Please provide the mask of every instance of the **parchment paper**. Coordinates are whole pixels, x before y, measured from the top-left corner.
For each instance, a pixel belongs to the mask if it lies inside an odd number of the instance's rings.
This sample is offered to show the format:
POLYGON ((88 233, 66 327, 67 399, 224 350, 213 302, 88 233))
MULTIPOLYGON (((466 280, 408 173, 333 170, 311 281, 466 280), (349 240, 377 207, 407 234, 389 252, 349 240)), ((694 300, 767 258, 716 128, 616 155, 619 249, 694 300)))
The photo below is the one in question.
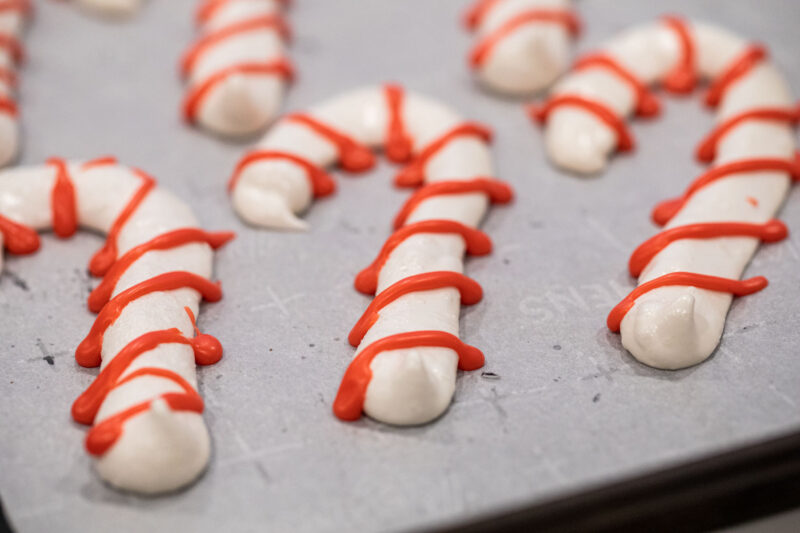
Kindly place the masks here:
MULTIPOLYGON (((24 163, 40 162, 48 156, 89 157, 112 153, 157 175, 161 183, 190 201, 206 229, 234 229, 240 236, 217 255, 216 271, 226 293, 222 302, 203 306, 199 327, 223 341, 226 355, 219 364, 199 371, 214 450, 209 470, 199 482, 179 494, 149 499, 122 494, 101 483, 82 447, 86 429, 70 421, 69 406, 97 373, 76 366, 72 353, 94 321, 84 302, 92 283, 85 273, 87 261, 102 239, 86 232, 66 242, 46 236, 35 256, 9 259, 0 283, 0 495, 13 526, 20 532, 247 531, 394 531, 428 527, 543 498, 796 429, 800 423, 800 358, 798 352, 800 193, 795 189, 781 215, 795 234, 788 241, 763 247, 747 273, 770 278, 768 290, 735 301, 720 349, 707 363, 675 373, 644 368, 621 349, 619 337, 605 330, 605 314, 633 285, 626 272, 627 257, 637 244, 655 232, 648 211, 659 200, 679 193, 701 169, 692 159, 693 146, 710 128, 711 116, 696 99, 665 98, 665 117, 632 126, 640 142, 635 155, 616 157, 606 175, 590 180, 567 176, 546 164, 540 132, 527 120, 520 102, 496 99, 475 89, 465 59, 472 38, 458 24, 465 2, 300 0, 289 11, 296 38, 290 51, 300 73, 284 109, 301 109, 329 96, 366 83, 394 80, 450 103, 467 117, 494 126, 497 173, 517 189, 516 204, 492 209, 484 228, 496 243, 493 255, 469 260, 466 272, 484 286, 485 301, 463 311, 462 338, 486 351, 488 379, 477 372, 460 375, 454 404, 440 421, 422 427, 397 429, 366 420, 345 424, 332 417, 330 405, 353 350, 346 342, 348 331, 370 300, 352 289, 353 276, 371 260, 390 231, 390 217, 409 193, 392 189, 388 164, 363 177, 339 175, 339 194, 316 203, 307 217, 313 228, 307 235, 274 233, 245 227, 230 210, 224 184, 247 143, 224 143, 185 127, 178 113, 183 88, 176 74, 179 55, 192 39, 192 0, 152 0, 137 20, 114 24, 86 17, 65 2, 38 1, 36 19, 26 39, 29 60, 22 73, 21 112, 25 130, 24 163)), ((668 11, 712 20, 769 45, 773 57, 799 91, 800 3, 793 0, 695 1, 584 0, 577 5, 587 27, 578 49, 588 50, 618 30, 668 11)))

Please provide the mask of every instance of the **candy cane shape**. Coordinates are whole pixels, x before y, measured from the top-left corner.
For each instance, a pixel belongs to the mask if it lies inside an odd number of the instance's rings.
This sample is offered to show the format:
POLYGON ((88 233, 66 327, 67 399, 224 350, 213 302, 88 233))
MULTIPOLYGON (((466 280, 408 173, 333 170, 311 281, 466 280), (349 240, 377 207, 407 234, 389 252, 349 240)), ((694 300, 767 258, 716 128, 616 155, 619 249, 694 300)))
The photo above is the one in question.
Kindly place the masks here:
POLYGON ((102 478, 118 488, 149 494, 174 490, 191 482, 202 473, 209 459, 209 435, 202 417, 203 402, 196 390, 195 364, 212 364, 222 356, 222 347, 215 338, 198 332, 194 322, 200 300, 216 301, 222 296, 219 284, 210 281, 214 250, 234 236, 229 233, 209 233, 197 228, 197 220, 187 205, 161 188, 144 172, 119 165, 112 157, 81 163, 52 159, 45 165, 17 168, 0 173, 0 241, 11 254, 33 253, 40 245, 36 230, 52 229, 59 237, 69 237, 81 226, 108 234, 106 242, 88 265, 92 274, 105 277, 89 296, 89 308, 99 314, 91 330, 75 351, 78 365, 102 368, 94 383, 72 404, 73 419, 91 426, 85 444, 102 478))
POLYGON ((703 362, 718 346, 733 296, 750 294, 767 286, 764 278, 739 279, 760 241, 778 241, 788 233, 782 223, 773 219, 787 195, 791 179, 800 176, 792 129, 800 115, 782 76, 767 60, 764 47, 749 44, 725 30, 668 16, 657 23, 634 28, 611 40, 602 51, 579 60, 575 71, 559 83, 551 100, 535 112, 547 124, 545 136, 550 155, 557 164, 582 173, 602 169, 614 148, 629 149, 634 144, 623 120, 630 114, 654 115, 659 105, 647 88, 658 80, 671 91, 691 91, 699 77, 711 80, 705 102, 719 107, 716 129, 698 146, 697 157, 713 166, 693 182, 681 196, 658 205, 652 219, 666 229, 639 247, 628 262, 631 275, 638 277, 639 286, 610 313, 607 324, 612 331, 621 331, 623 346, 640 361, 657 368, 677 369, 703 362))
POLYGON ((373 263, 356 278, 356 289, 377 296, 349 335, 350 344, 358 347, 334 402, 335 415, 348 421, 360 417, 362 410, 375 419, 394 424, 420 424, 434 419, 447 408, 453 395, 457 368, 472 370, 483 366, 483 354, 458 339, 460 305, 475 303, 482 297, 480 285, 463 275, 463 253, 486 254, 492 249, 490 239, 477 229, 491 202, 509 202, 512 194, 509 186, 493 179, 489 148, 490 132, 478 124, 467 122, 443 105, 392 85, 354 90, 312 108, 309 112, 285 116, 268 132, 257 148, 244 157, 229 182, 235 209, 249 223, 276 228, 304 228, 306 224, 295 216, 309 206, 313 198, 331 193, 335 185, 324 169, 338 162, 345 170, 364 171, 375 162, 369 148, 382 147, 392 161, 408 163, 396 176, 398 186, 419 186, 395 220, 395 230, 373 263))
POLYGON ((130 16, 139 11, 143 3, 143 0, 76 0, 79 6, 87 10, 104 16, 124 18, 130 16))
POLYGON ((571 7, 571 0, 477 0, 464 16, 466 28, 476 32, 477 40, 469 55, 469 62, 480 82, 490 88, 501 93, 516 95, 529 94, 546 88, 567 70, 569 65, 571 42, 580 31, 580 22, 571 7))
POLYGON ((272 120, 280 107, 287 82, 293 77, 293 68, 286 57, 285 42, 289 37, 289 29, 281 14, 281 3, 277 0, 204 0, 197 11, 196 18, 202 34, 184 55, 181 64, 181 72, 188 84, 183 106, 184 116, 188 123, 197 124, 214 133, 225 136, 241 136, 256 133, 272 120))
POLYGON ((19 150, 19 133, 18 110, 15 98, 15 93, 17 85, 17 75, 16 70, 23 58, 23 49, 20 39, 32 9, 29 0, 0 0, 0 166, 5 166, 16 158, 19 150))

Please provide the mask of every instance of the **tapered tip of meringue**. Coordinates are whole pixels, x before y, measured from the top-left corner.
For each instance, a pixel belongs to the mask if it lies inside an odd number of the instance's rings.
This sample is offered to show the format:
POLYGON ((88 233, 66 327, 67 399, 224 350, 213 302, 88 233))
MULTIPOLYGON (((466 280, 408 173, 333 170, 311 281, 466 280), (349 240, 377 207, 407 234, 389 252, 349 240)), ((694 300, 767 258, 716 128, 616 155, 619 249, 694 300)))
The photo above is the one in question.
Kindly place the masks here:
POLYGON ((717 343, 715 342, 709 347, 702 337, 706 327, 702 318, 697 312, 695 295, 690 294, 681 294, 676 298, 666 301, 639 301, 628 313, 621 324, 622 344, 639 361, 655 368, 672 370, 689 367, 708 359, 717 343))
POLYGON ((363 410, 369 417, 388 424, 399 425, 418 425, 433 421, 445 412, 450 404, 454 393, 456 371, 458 362, 456 354, 452 350, 440 348, 414 348, 383 352, 373 362, 371 366, 373 374, 366 395, 363 410))
POLYGON ((597 174, 605 170, 609 156, 616 145, 616 136, 609 128, 584 112, 575 109, 566 108, 553 111, 549 116, 545 129, 545 144, 550 159, 556 166, 581 175, 588 175, 597 174))
POLYGON ((247 184, 241 184, 233 191, 233 202, 235 210, 247 223, 257 226, 273 229, 304 231, 309 230, 309 225, 292 211, 288 199, 278 191, 260 188, 256 186, 247 184))
POLYGON ((120 438, 108 451, 97 460, 96 467, 101 477, 116 488, 143 494, 158 494, 177 490, 191 483, 199 477, 206 468, 210 452, 210 439, 201 415, 191 412, 174 412, 164 400, 158 399, 153 401, 149 410, 127 422, 120 438))

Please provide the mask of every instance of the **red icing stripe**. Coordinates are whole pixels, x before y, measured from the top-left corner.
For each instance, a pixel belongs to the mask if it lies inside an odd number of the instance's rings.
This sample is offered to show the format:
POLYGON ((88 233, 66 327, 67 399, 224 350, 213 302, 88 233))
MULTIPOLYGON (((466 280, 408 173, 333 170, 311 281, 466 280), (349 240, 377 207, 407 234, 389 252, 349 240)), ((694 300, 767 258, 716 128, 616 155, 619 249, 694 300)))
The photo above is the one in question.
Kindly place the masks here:
POLYGON ((0 47, 6 50, 12 58, 15 63, 18 64, 24 60, 24 54, 22 45, 16 38, 8 34, 0 34, 0 47))
POLYGON ((415 192, 404 204, 394 220, 394 228, 398 229, 403 226, 410 215, 424 200, 435 196, 457 194, 482 193, 486 194, 491 202, 503 204, 510 202, 513 197, 513 192, 510 186, 502 182, 487 178, 475 178, 470 180, 439 181, 429 184, 415 192))
POLYGON ((89 170, 105 166, 116 165, 118 162, 117 158, 113 156, 102 156, 104 157, 97 158, 84 162, 81 167, 82 170, 89 170))
POLYGON ((40 247, 40 240, 36 231, 29 227, 14 221, 4 216, 0 215, 0 233, 3 237, 3 244, 9 253, 20 255, 29 254, 35 252, 40 247))
POLYGON ((334 414, 340 419, 350 421, 360 418, 368 386, 372 376, 370 365, 373 359, 381 352, 392 350, 425 347, 439 347, 453 349, 459 357, 458 368, 464 370, 474 370, 482 367, 484 363, 483 353, 478 349, 464 343, 454 335, 441 331, 429 331, 425 330, 397 334, 380 339, 366 347, 355 357, 346 370, 333 405, 334 414))
POLYGON ((361 172, 369 169, 375 165, 375 157, 369 148, 352 137, 340 132, 316 119, 308 114, 295 113, 285 116, 285 120, 302 124, 324 138, 335 146, 338 152, 338 156, 341 167, 350 172, 361 172))
POLYGON ((73 184, 65 161, 59 158, 51 158, 46 163, 54 166, 56 170, 56 176, 51 195, 52 223, 54 233, 63 239, 71 236, 76 232, 78 224, 76 197, 75 189, 73 184))
POLYGON ((696 150, 696 156, 699 161, 706 162, 711 162, 716 156, 717 147, 722 138, 729 133, 736 127, 745 122, 752 120, 757 120, 781 122, 785 122, 790 125, 795 126, 800 122, 800 103, 797 107, 788 109, 780 108, 756 108, 747 110, 730 117, 715 127, 699 144, 696 150))
MULTIPOLYGON (((135 174, 142 179, 142 184, 118 215, 107 234, 104 245, 92 257, 89 264, 89 269, 93 276, 103 276, 116 260, 118 252, 117 245, 117 239, 123 227, 155 186, 156 180, 139 169, 130 169, 135 174)), ((106 162, 90 162, 92 167, 103 166, 106 162)))
POLYGON ((0 112, 11 116, 12 117, 18 117, 18 108, 16 103, 13 99, 6 97, 0 96, 0 112))
POLYGON ((182 58, 181 71, 184 76, 188 75, 203 55, 210 51, 213 47, 226 40, 237 37, 250 32, 267 29, 275 30, 287 41, 290 37, 290 30, 284 19, 280 16, 274 14, 255 17, 239 21, 209 33, 198 39, 182 58))
POLYGON ((787 238, 788 230, 784 223, 774 219, 762 224, 738 222, 715 222, 690 224, 668 229, 654 236, 642 244, 634 251, 629 260, 629 271, 632 276, 638 277, 644 269, 656 255, 673 242, 684 239, 710 239, 722 237, 754 237, 766 242, 774 242, 787 238))
POLYGON ((667 286, 692 286, 697 288, 719 292, 727 292, 737 296, 748 295, 761 290, 768 285, 767 279, 762 276, 758 276, 745 280, 738 280, 687 272, 673 272, 639 285, 610 312, 607 319, 607 326, 613 332, 619 332, 621 323, 623 319, 633 306, 639 297, 655 289, 667 286))
POLYGON ((404 187, 421 185, 425 180, 425 167, 428 161, 451 142, 463 136, 474 136, 487 143, 491 142, 492 136, 491 130, 477 123, 468 122, 455 126, 432 141, 404 168, 395 175, 395 184, 404 187))
POLYGON ((464 24, 468 29, 473 30, 480 26, 490 11, 497 5, 504 0, 478 0, 471 6, 470 6, 464 15, 464 24))
POLYGON ((118 318, 126 306, 135 300, 153 292, 170 291, 185 288, 190 288, 199 292, 204 299, 213 302, 218 301, 222 295, 220 285, 196 274, 188 272, 177 271, 162 274, 148 279, 123 291, 113 298, 102 308, 89 333, 76 349, 76 360, 79 365, 86 367, 95 367, 101 363, 101 352, 104 333, 118 318))
POLYGON ((367 332, 375 323, 379 317, 379 312, 385 307, 399 298, 410 293, 433 290, 450 287, 458 289, 461 295, 461 304, 466 305, 471 305, 480 301, 483 293, 480 284, 460 273, 451 271, 433 271, 410 276, 402 279, 388 287, 375 297, 351 331, 348 337, 350 344, 355 347, 362 341, 367 332))
POLYGON ((293 68, 285 58, 262 62, 247 62, 228 66, 210 75, 190 88, 184 102, 184 116, 187 121, 194 122, 200 107, 203 101, 213 89, 233 75, 274 75, 290 81, 293 77, 293 68))
POLYGON ((666 16, 661 19, 666 27, 673 31, 681 49, 679 57, 675 65, 665 76, 663 80, 663 87, 671 92, 680 94, 691 93, 697 84, 696 51, 694 42, 687 24, 682 18, 671 16, 666 16))
POLYGON ((787 172, 794 181, 800 179, 800 154, 793 160, 766 158, 754 158, 724 164, 713 168, 696 179, 687 189, 682 196, 659 203, 652 212, 652 219, 656 224, 664 225, 675 215, 696 192, 709 184, 732 174, 766 171, 787 172))
POLYGON ((108 268, 102 281, 91 293, 88 299, 88 308, 94 312, 99 312, 110 299, 114 288, 123 274, 130 266, 147 252, 168 250, 191 243, 206 243, 213 249, 217 249, 232 239, 236 235, 231 232, 220 232, 212 233, 196 228, 182 228, 162 234, 129 250, 108 268))
POLYGON ((535 23, 549 23, 561 25, 574 36, 580 32, 580 21, 573 11, 560 9, 530 9, 519 13, 512 17, 481 39, 472 50, 470 54, 470 62, 474 69, 482 66, 495 47, 511 34, 524 25, 535 23))
POLYGON ((731 65, 712 82, 705 96, 705 103, 711 106, 717 106, 730 86, 749 72, 759 63, 767 57, 767 51, 762 45, 751 45, 737 58, 731 64, 731 65))
POLYGON ((11 11, 16 11, 22 14, 28 14, 32 11, 32 7, 31 3, 27 0, 4 0, 0 2, 0 12, 11 11))
POLYGON ((384 94, 386 99, 388 116, 386 137, 384 147, 386 157, 390 160, 396 163, 401 163, 409 161, 412 156, 413 150, 413 142, 406 128, 403 113, 405 95, 404 90, 400 85, 388 84, 384 86, 384 94))
POLYGON ((624 119, 620 118, 614 111, 605 104, 582 96, 569 94, 555 95, 540 106, 530 106, 528 110, 531 117, 541 123, 545 123, 553 110, 562 106, 578 107, 594 115, 616 133, 617 139, 617 147, 619 151, 628 151, 633 149, 635 145, 633 136, 629 131, 624 119))
POLYGON ((389 237, 373 262, 359 273, 355 280, 355 288, 359 291, 366 294, 374 294, 377 288, 379 272, 383 267, 391 254, 401 243, 411 236, 424 233, 445 234, 458 234, 464 239, 467 253, 474 255, 485 255, 491 252, 492 242, 486 234, 480 231, 453 220, 438 219, 426 220, 403 226, 397 230, 389 237))
POLYGON ((576 71, 586 70, 592 68, 600 68, 608 70, 614 74, 627 84, 631 88, 635 95, 636 103, 636 114, 640 116, 647 117, 657 116, 660 111, 660 103, 658 99, 648 87, 633 73, 610 55, 602 53, 594 53, 583 56, 576 61, 573 67, 576 71))
POLYGON ((331 177, 325 171, 309 161, 299 156, 287 152, 267 150, 257 150, 247 153, 237 166, 229 182, 228 187, 229 191, 232 191, 245 167, 255 162, 276 159, 281 159, 286 160, 299 166, 304 170, 311 184, 313 195, 317 197, 327 196, 335 191, 335 183, 331 177))

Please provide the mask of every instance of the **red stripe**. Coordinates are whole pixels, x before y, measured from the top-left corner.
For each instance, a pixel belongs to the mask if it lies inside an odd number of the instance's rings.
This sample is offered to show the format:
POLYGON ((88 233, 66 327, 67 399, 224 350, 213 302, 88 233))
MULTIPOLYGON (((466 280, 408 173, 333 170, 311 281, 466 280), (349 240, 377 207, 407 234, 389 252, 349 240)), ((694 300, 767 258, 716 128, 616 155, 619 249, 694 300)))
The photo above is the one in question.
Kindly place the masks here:
POLYGON ((467 253, 474 255, 485 255, 491 252, 492 243, 489 237, 481 231, 454 220, 433 219, 418 222, 404 226, 398 229, 387 239, 375 260, 357 275, 355 281, 355 288, 359 291, 366 294, 374 294, 377 288, 379 273, 394 250, 404 241, 414 235, 426 233, 441 234, 458 234, 464 239, 467 253))
POLYGON ((362 341, 368 330, 372 327, 379 317, 379 312, 385 307, 401 297, 411 293, 452 287, 458 289, 461 295, 461 304, 466 305, 471 305, 480 301, 482 297, 482 290, 479 284, 461 273, 450 271, 435 271, 409 276, 398 281, 378 294, 352 329, 348 337, 350 344, 355 347, 362 341))
POLYGON ((252 163, 274 159, 285 160, 300 166, 304 171, 311 185, 313 196, 318 197, 326 196, 335 192, 335 183, 331 177, 325 171, 309 161, 299 156, 288 152, 265 150, 258 150, 247 153, 238 164, 229 182, 228 187, 229 191, 233 190, 245 168, 252 163))
POLYGON ((619 332, 622 320, 634 305, 637 299, 643 295, 655 289, 668 286, 692 286, 697 288, 719 292, 727 292, 737 296, 748 295, 761 290, 768 285, 767 279, 762 276, 758 276, 745 280, 738 280, 687 272, 673 272, 644 283, 638 286, 616 306, 612 309, 607 318, 607 327, 613 332, 619 332))
POLYGON ((32 253, 37 251, 40 245, 40 240, 36 231, 27 226, 0 215, 0 234, 2 234, 4 247, 11 253, 17 255, 23 255, 32 253))
POLYGON ((425 167, 430 159, 443 149, 451 142, 461 137, 468 136, 473 136, 487 143, 491 142, 492 136, 491 130, 477 123, 468 122, 455 126, 432 141, 404 168, 395 175, 395 184, 404 187, 420 186, 426 180, 425 167))
POLYGON ((349 421, 358 419, 361 415, 368 385, 372 377, 371 362, 381 352, 392 350, 425 347, 437 347, 453 349, 457 354, 459 359, 458 368, 464 370, 474 370, 482 367, 484 363, 483 353, 478 349, 464 343, 454 335, 441 331, 429 331, 425 330, 398 334, 379 339, 365 348, 355 357, 346 370, 333 405, 334 414, 340 419, 349 421))
POLYGON ((578 107, 592 114, 614 131, 617 137, 617 150, 625 152, 633 149, 635 145, 634 139, 624 120, 605 104, 582 96, 569 94, 562 94, 553 97, 540 106, 531 106, 527 109, 531 117, 541 123, 546 123, 551 112, 559 107, 565 106, 578 107))
POLYGON ((470 54, 470 63, 474 69, 482 66, 495 47, 506 38, 521 27, 530 24, 548 23, 561 25, 574 36, 580 32, 580 22, 576 14, 570 10, 556 9, 532 9, 523 11, 512 17, 496 29, 481 39, 472 50, 470 54))
POLYGON ((384 150, 387 158, 396 163, 403 163, 409 161, 412 156, 413 150, 413 142, 406 128, 403 115, 405 92, 401 86, 393 84, 388 84, 384 86, 384 95, 386 99, 388 117, 386 137, 384 145, 384 150))
POLYGON ((663 79, 663 87, 673 93, 683 94, 692 92, 697 83, 696 52, 695 45, 687 24, 682 18, 673 16, 664 16, 661 21, 674 33, 680 48, 680 54, 676 63, 663 79))
POLYGON ((56 175, 51 194, 52 226, 55 234, 62 238, 70 237, 76 232, 78 224, 77 205, 75 188, 68 170, 67 163, 61 158, 50 158, 46 163, 54 166, 56 170, 56 175))
POLYGON ((613 73, 630 87, 635 94, 636 106, 636 114, 645 117, 650 117, 658 115, 660 111, 660 102, 647 86, 639 78, 610 55, 602 53, 593 53, 582 57, 577 60, 573 67, 577 71, 593 68, 603 68, 613 73))
POLYGON ((464 15, 464 24, 468 29, 473 30, 481 25, 491 10, 504 0, 477 0, 473 5, 468 8, 464 15))
POLYGON ((244 75, 274 75, 286 80, 292 80, 294 73, 291 65, 285 58, 264 62, 250 62, 237 64, 226 67, 210 75, 205 79, 190 88, 184 101, 184 116, 187 121, 194 122, 202 102, 213 89, 233 75, 239 74, 244 75))
POLYGON ((705 96, 705 103, 711 106, 717 106, 730 86, 743 77, 767 57, 767 51, 762 45, 751 45, 738 57, 732 61, 731 65, 712 82, 705 96))
POLYGON ((370 169, 375 163, 375 157, 369 148, 355 139, 325 124, 308 114, 295 113, 285 116, 285 120, 302 124, 324 138, 337 148, 339 163, 345 170, 352 172, 361 172, 370 169))

